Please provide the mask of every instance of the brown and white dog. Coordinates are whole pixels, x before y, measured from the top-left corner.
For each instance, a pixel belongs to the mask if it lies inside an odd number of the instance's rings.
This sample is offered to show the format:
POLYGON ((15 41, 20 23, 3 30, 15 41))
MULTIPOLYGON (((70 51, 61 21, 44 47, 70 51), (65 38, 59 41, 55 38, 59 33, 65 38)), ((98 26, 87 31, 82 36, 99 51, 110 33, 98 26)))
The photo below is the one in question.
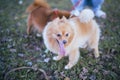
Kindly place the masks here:
POLYGON ((69 69, 73 67, 77 62, 79 58, 79 48, 83 48, 87 46, 88 47, 92 49, 94 49, 94 54, 97 59, 99 56, 99 52, 98 47, 100 35, 100 30, 98 25, 94 19, 94 12, 93 14, 92 10, 86 9, 80 13, 79 17, 75 17, 68 19, 67 19, 64 17, 61 19, 58 18, 50 22, 46 25, 44 30, 43 33, 44 42, 46 46, 51 52, 56 53, 59 55, 52 58, 55 60, 60 60, 62 57, 67 56, 69 57, 69 62, 65 67, 65 69, 69 69))
POLYGON ((47 2, 45 1, 47 0, 34 0, 34 2, 29 6, 28 7, 26 11, 29 13, 27 24, 27 34, 30 34, 32 27, 36 28, 38 31, 38 32, 42 33, 42 32, 44 28, 47 23, 48 22, 53 20, 57 17, 62 18, 64 15, 67 19, 68 17, 69 19, 70 13, 69 11, 61 10, 55 10, 51 9, 51 8, 47 2))

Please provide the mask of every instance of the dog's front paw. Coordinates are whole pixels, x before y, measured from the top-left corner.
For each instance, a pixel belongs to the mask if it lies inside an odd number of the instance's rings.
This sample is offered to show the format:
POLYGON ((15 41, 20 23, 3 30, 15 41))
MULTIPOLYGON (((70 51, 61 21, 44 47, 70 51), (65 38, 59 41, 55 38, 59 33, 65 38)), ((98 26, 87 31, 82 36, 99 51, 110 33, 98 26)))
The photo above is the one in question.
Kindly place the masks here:
POLYGON ((63 57, 59 56, 55 56, 54 55, 53 60, 57 61, 61 59, 63 57))
POLYGON ((96 53, 95 56, 95 58, 98 58, 100 56, 99 53, 96 53))
POLYGON ((69 63, 69 65, 68 63, 65 67, 65 69, 70 69, 74 66, 73 65, 69 63))

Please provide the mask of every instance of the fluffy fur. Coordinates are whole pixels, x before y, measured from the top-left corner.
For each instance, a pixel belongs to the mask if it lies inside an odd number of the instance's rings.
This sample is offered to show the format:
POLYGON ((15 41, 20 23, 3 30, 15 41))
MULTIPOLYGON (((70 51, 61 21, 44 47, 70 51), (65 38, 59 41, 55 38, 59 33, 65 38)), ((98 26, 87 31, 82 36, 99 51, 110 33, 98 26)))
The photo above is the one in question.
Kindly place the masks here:
POLYGON ((66 16, 64 17, 69 18, 70 14, 70 12, 62 10, 55 10, 51 9, 51 8, 47 2, 45 1, 47 0, 34 0, 34 2, 29 6, 28 7, 26 11, 29 13, 27 24, 27 34, 30 34, 32 27, 36 28, 40 33, 42 32, 44 28, 47 23, 47 22, 51 21, 57 17, 62 18, 62 16, 66 16))
POLYGON ((47 24, 43 32, 43 36, 45 45, 46 45, 47 49, 49 49, 51 52, 56 53, 59 55, 52 58, 55 60, 60 60, 62 57, 67 56, 69 57, 69 62, 65 67, 65 69, 69 69, 73 67, 77 62, 79 58, 79 48, 83 48, 87 46, 88 47, 92 49, 94 49, 94 54, 97 59, 99 56, 98 46, 100 34, 100 30, 98 25, 94 19, 93 20, 94 15, 92 11, 87 9, 86 9, 82 11, 79 17, 75 17, 70 19, 66 19, 65 17, 61 19, 58 18, 47 24))

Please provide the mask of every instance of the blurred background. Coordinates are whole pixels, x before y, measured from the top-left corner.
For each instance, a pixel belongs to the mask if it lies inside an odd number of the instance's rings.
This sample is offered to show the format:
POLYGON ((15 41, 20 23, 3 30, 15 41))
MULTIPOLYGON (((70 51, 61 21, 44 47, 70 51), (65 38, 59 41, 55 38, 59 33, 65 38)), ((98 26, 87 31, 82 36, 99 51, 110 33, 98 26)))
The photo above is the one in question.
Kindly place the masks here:
MULTIPOLYGON (((107 14, 107 18, 105 19, 95 18, 100 26, 101 32, 101 36, 99 46, 100 54, 100 58, 96 59, 94 58, 92 53, 84 49, 80 49, 81 53, 81 57, 79 60, 78 64, 74 66, 71 70, 64 70, 65 63, 66 65, 68 61, 67 57, 57 62, 52 60, 53 54, 50 53, 52 52, 47 51, 43 43, 42 37, 38 37, 34 34, 33 34, 29 36, 26 34, 26 23, 28 14, 25 11, 28 6, 29 5, 34 1, 32 0, 0 0, 0 80, 4 80, 5 74, 6 76, 7 72, 13 69, 24 66, 31 67, 37 65, 38 68, 42 68, 50 78, 50 80, 119 80, 120 78, 120 18, 120 4, 119 6, 120 0, 105 0, 105 2, 102 7, 102 8, 107 14)), ((7 80, 45 80, 45 76, 40 72, 29 69, 24 69, 20 70, 14 71, 7 75, 7 80)), ((47 0, 50 5, 53 9, 56 8, 70 11, 72 7, 72 4, 70 0, 47 0)))

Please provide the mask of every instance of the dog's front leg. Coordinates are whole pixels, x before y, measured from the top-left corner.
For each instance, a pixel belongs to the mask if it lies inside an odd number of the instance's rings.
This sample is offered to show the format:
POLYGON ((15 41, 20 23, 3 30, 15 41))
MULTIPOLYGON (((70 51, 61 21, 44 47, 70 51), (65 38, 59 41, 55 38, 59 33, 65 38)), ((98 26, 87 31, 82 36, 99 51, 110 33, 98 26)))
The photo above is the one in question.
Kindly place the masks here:
POLYGON ((59 56, 55 56, 54 55, 53 60, 57 61, 61 59, 62 59, 63 55, 59 54, 57 55, 59 56))
POLYGON ((69 55, 69 62, 65 67, 65 69, 70 69, 77 63, 79 59, 79 54, 80 56, 79 51, 79 49, 75 49, 74 51, 73 49, 69 55))

